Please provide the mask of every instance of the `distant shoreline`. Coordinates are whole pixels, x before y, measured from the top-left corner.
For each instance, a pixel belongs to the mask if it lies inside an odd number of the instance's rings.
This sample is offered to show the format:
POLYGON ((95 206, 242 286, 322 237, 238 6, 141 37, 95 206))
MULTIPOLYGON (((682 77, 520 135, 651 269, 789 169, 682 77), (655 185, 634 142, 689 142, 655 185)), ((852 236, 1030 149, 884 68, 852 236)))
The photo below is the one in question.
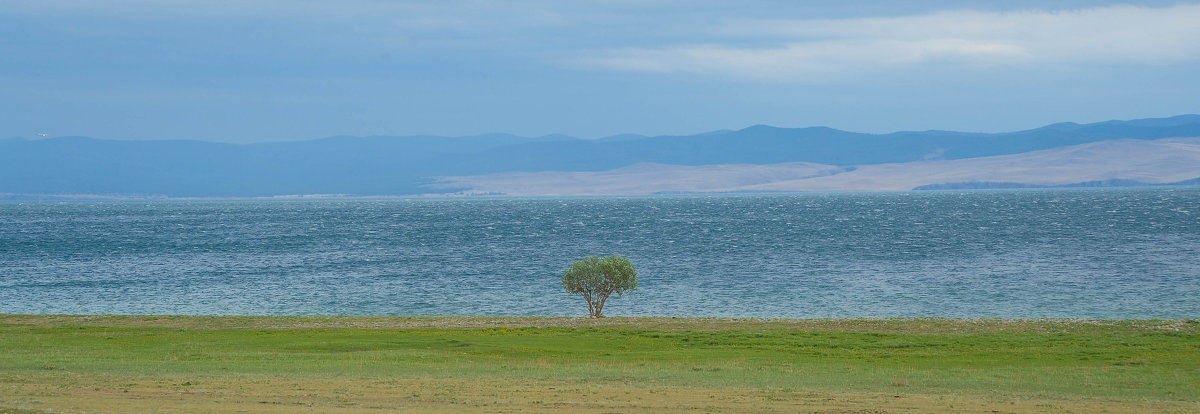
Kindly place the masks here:
POLYGON ((127 196, 123 194, 44 194, 0 193, 0 203, 11 202, 269 202, 275 200, 361 200, 448 199, 499 199, 522 198, 545 199, 570 198, 617 198, 763 196, 799 196, 803 194, 889 194, 912 193, 1017 191, 1101 191, 1124 190, 1171 190, 1175 188, 1200 188, 1200 179, 1165 184, 1107 185, 1090 185, 1086 184, 1055 186, 1021 185, 1008 182, 959 182, 955 184, 924 186, 912 190, 842 191, 744 191, 722 192, 671 192, 648 194, 588 194, 584 196, 559 196, 550 193, 540 197, 535 194, 473 194, 451 193, 401 194, 391 196, 354 196, 350 194, 295 194, 291 196, 233 197, 127 196))

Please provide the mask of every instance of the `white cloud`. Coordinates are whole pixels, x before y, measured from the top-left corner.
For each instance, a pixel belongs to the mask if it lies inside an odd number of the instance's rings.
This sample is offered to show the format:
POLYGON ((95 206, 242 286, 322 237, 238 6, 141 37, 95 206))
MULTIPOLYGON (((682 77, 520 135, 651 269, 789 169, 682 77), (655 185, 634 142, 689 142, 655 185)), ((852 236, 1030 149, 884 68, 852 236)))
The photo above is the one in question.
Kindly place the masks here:
POLYGON ((1200 5, 1179 5, 1166 8, 1120 6, 1064 11, 1025 11, 1005 12, 947 11, 915 16, 813 20, 777 20, 743 19, 726 22, 711 29, 729 41, 703 44, 686 44, 647 48, 626 48, 595 51, 567 62, 573 66, 644 72, 721 74, 740 78, 778 80, 799 80, 815 77, 835 77, 932 64, 972 67, 1035 67, 1048 65, 1058 67, 1098 64, 1164 64, 1193 61, 1200 58, 1200 5))

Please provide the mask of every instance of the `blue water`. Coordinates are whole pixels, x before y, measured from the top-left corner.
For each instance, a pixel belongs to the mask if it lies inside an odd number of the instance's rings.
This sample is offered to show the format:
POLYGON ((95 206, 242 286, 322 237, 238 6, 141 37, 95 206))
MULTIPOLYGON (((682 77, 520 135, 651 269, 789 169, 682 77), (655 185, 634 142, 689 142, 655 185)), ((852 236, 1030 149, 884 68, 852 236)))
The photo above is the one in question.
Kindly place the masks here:
POLYGON ((1200 317, 1200 188, 1054 190, 542 199, 76 202, 0 203, 0 313, 178 314, 585 315, 585 302, 562 291, 558 281, 572 260, 586 255, 623 254, 639 268, 639 291, 609 301, 607 315, 802 317, 895 317, 900 316, 1165 318, 1200 317))

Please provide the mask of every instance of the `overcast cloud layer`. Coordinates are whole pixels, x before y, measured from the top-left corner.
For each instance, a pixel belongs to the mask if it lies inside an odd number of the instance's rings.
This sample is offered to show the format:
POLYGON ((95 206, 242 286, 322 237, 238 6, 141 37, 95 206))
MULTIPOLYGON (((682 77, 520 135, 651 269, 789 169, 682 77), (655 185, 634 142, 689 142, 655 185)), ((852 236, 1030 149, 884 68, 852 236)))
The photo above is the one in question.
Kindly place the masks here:
POLYGON ((1090 64, 1167 64, 1193 62, 1200 56, 1200 5, 1180 5, 1164 8, 1118 5, 1105 7, 1060 11, 1028 10, 997 12, 959 10, 909 16, 831 19, 738 19, 721 24, 714 30, 731 39, 760 39, 746 46, 719 44, 686 44, 655 48, 626 48, 601 52, 599 57, 578 59, 580 67, 597 66, 620 70, 655 72, 686 72, 726 74, 734 77, 773 81, 829 82, 831 77, 843 82, 859 75, 901 67, 931 64, 964 66, 968 69, 1006 67, 1025 69, 1038 65, 1083 70, 1090 64))
POLYGON ((1027 1, 706 2, 702 1, 519 2, 267 1, 225 2, 178 0, 44 1, 0 1, 0 132, 0 136, 79 135, 124 139, 196 139, 237 142, 307 139, 333 135, 463 135, 498 132, 532 135, 562 133, 591 138, 619 133, 684 134, 761 124, 791 127, 822 125, 855 131, 880 132, 909 129, 1016 130, 1067 120, 1083 122, 1200 113, 1200 4, 1181 2, 1027 1))

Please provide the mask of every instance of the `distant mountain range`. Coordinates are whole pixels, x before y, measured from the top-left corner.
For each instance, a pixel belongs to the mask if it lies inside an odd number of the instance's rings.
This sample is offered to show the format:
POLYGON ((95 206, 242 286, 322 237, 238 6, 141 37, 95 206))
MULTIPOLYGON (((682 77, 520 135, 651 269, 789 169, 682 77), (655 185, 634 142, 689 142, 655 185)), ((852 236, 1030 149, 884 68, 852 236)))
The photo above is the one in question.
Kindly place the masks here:
POLYGON ((948 160, 930 160, 862 165, 849 167, 800 162, 763 165, 735 164, 700 166, 683 166, 645 163, 601 172, 566 172, 504 173, 459 177, 441 177, 439 185, 449 188, 469 188, 477 194, 534 195, 581 195, 728 192, 845 191, 901 191, 905 190, 1178 185, 1200 184, 1200 138, 1167 138, 1156 140, 1110 140, 1015 154, 948 160))
POLYGON ((325 194, 364 196, 430 194, 639 194, 668 192, 889 190, 1084 185, 1125 185, 1183 183, 1200 178, 1200 141, 1161 139, 1200 136, 1200 114, 1087 124, 1061 123, 1024 131, 994 134, 934 131, 865 134, 820 127, 791 129, 762 126, 686 136, 657 136, 623 135, 589 141, 560 135, 532 138, 501 134, 466 137, 332 137, 319 140, 241 145, 192 141, 127 141, 72 137, 0 140, 0 195, 12 197, 83 194, 103 196, 238 197, 325 194))

